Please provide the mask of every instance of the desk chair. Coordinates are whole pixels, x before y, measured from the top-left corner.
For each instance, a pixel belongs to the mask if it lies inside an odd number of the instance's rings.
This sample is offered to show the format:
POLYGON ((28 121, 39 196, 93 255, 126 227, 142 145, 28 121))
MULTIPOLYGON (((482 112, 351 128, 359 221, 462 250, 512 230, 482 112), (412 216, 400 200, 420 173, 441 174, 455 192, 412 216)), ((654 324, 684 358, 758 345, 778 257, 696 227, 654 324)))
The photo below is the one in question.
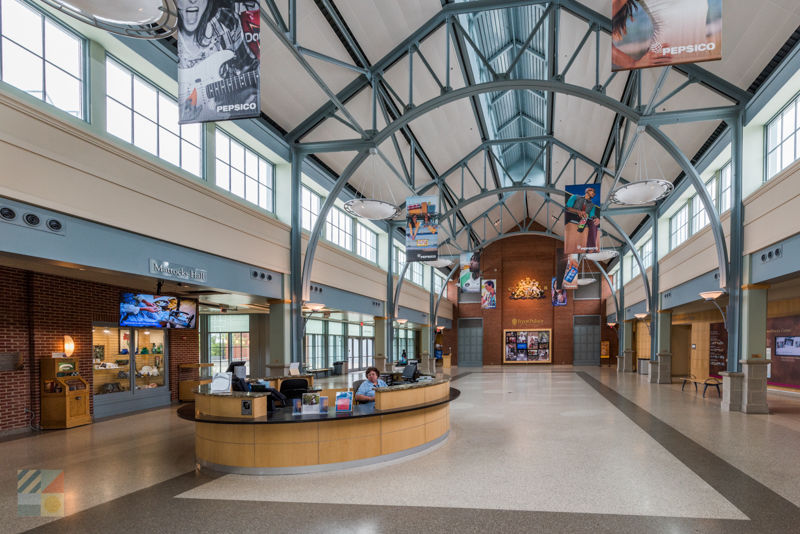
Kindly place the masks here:
POLYGON ((302 395, 308 391, 308 380, 303 378, 297 379, 289 379, 283 380, 280 386, 280 393, 286 397, 286 401, 283 402, 284 406, 288 406, 292 404, 293 399, 302 399, 302 395))

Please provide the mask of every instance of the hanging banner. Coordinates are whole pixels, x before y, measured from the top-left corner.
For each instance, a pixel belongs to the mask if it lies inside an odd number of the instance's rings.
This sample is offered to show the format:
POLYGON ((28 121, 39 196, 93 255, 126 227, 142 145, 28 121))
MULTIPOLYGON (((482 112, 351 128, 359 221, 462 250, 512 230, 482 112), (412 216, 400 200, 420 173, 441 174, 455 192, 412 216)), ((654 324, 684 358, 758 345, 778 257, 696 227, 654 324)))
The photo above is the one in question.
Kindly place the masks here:
POLYGON ((258 1, 217 0, 213 1, 177 0, 178 14, 178 45, 179 123, 185 124, 259 117, 261 112, 260 103, 260 10, 258 1))
POLYGON ((717 60, 721 60, 722 12, 722 0, 612 0, 612 71, 619 71, 717 60))
POLYGON ((481 288, 480 251, 472 253, 462 253, 460 256, 460 268, 459 285, 462 293, 477 293, 481 292, 481 288))
POLYGON ((496 309, 496 280, 483 280, 481 292, 481 309, 496 309))
POLYGON ((583 254, 599 251, 599 244, 600 184, 586 184, 582 185, 565 186, 567 194, 564 217, 565 223, 565 240, 564 253, 569 254, 583 254))
POLYGON ((437 196, 423 196, 407 197, 406 202, 407 213, 406 230, 406 262, 417 262, 434 260, 438 259, 438 231, 437 196))
POLYGON ((577 283, 579 264, 579 254, 565 255, 563 248, 558 248, 556 252, 557 260, 556 281, 553 285, 557 290, 577 289, 578 285, 577 283))
POLYGON ((557 286, 558 277, 553 277, 551 280, 551 302, 553 307, 566 306, 567 304, 567 289, 558 289, 557 286))

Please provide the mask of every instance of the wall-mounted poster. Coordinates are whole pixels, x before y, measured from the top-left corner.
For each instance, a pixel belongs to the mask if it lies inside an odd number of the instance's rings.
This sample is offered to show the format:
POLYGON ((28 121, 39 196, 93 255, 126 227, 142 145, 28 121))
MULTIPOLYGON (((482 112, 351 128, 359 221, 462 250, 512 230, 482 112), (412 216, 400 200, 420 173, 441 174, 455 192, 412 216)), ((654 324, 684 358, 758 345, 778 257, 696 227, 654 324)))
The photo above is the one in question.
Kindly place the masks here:
POLYGON ((709 377, 722 378, 720 373, 727 370, 728 356, 728 333, 723 322, 710 324, 709 355, 709 377))
POLYGON ((540 329, 538 330, 504 330, 504 340, 505 346, 503 363, 552 363, 552 358, 551 329, 540 329))
POLYGON ((564 255, 564 249, 560 248, 557 251, 556 287, 560 290, 577 289, 578 285, 577 281, 579 270, 579 261, 580 255, 576 254, 564 255))
POLYGON ((438 215, 436 210, 437 196, 425 196, 407 197, 406 204, 407 211, 406 230, 406 262, 430 261, 438 258, 438 215))
POLYGON ((722 12, 722 0, 612 0, 612 71, 620 71, 686 63, 694 63, 721 59, 722 12))
POLYGON ((260 117, 260 9, 258 1, 217 0, 212 1, 177 0, 178 14, 178 44, 179 122, 183 124, 260 117))
POLYGON ((477 251, 473 253, 462 253, 460 256, 460 267, 459 286, 462 293, 480 293, 482 285, 481 282, 480 257, 481 253, 477 251))
POLYGON ((800 316, 786 316, 786 317, 767 318, 767 355, 771 360, 768 371, 768 384, 783 387, 800 389, 800 316))
POLYGON ((481 309, 496 309, 496 280, 483 280, 481 294, 481 309))
POLYGON ((565 238, 564 253, 569 254, 583 254, 599 251, 600 197, 600 184, 584 184, 580 185, 566 186, 567 195, 565 207, 565 238))
POLYGON ((567 304, 567 289, 557 289, 557 277, 553 277, 551 280, 551 302, 553 307, 566 306, 567 304))

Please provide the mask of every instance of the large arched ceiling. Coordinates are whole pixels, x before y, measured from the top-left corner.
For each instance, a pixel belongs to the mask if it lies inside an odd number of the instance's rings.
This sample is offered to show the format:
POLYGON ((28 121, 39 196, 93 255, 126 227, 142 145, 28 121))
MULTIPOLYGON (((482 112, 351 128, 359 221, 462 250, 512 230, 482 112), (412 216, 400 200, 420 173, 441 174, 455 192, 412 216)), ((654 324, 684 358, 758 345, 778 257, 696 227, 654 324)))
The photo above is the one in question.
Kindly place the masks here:
MULTIPOLYGON (((453 14, 450 25, 436 19, 452 0, 297 0, 296 45, 362 69, 381 68, 376 127, 379 131, 405 110, 411 89, 415 106, 439 96, 446 82, 449 47, 449 84, 454 90, 492 80, 490 69, 502 74, 521 52, 509 78, 547 80, 556 63, 553 56, 557 49, 559 73, 573 60, 564 82, 586 88, 594 88, 598 78, 607 96, 621 102, 640 85, 644 106, 661 78, 662 68, 642 70, 640 83, 626 71, 612 78, 610 35, 600 32, 599 53, 594 32, 572 59, 591 26, 584 12, 610 18, 611 0, 563 1, 554 41, 549 35, 553 14, 543 20, 548 3, 480 0, 471 5, 498 8, 453 14), (418 48, 411 60, 413 74, 410 81, 408 45, 415 34, 418 48), (529 40, 529 35, 539 22, 539 31, 529 40)), ((413 187, 419 189, 472 153, 484 141, 551 135, 561 144, 544 151, 545 142, 496 144, 493 159, 480 152, 468 159, 464 182, 460 169, 446 178, 452 202, 479 194, 483 186, 491 190, 510 185, 533 167, 525 182, 534 185, 553 184, 557 187, 596 180, 596 164, 616 173, 615 112, 579 97, 524 89, 488 93, 448 103, 411 122, 408 127, 380 145, 380 156, 361 165, 349 183, 368 197, 378 190, 383 198, 394 196, 399 205, 413 190, 408 176, 414 168, 413 187), (410 142, 417 148, 412 162, 410 142)), ((322 142, 362 137, 345 123, 352 117, 364 131, 372 128, 373 93, 363 74, 305 54, 300 62, 289 40, 262 28, 262 111, 286 131, 289 142, 322 142), (320 80, 345 106, 336 111, 320 80)), ((665 112, 730 106, 733 102, 709 85, 741 96, 800 23, 800 9, 795 2, 727 0, 723 4, 723 60, 693 66, 713 83, 685 85, 686 73, 673 68, 664 79, 656 102, 683 88, 654 111, 665 112)), ((474 220, 473 239, 484 240, 495 234, 484 224, 496 222, 503 212, 503 223, 533 220, 549 228, 559 211, 537 192, 519 192, 487 197, 464 207, 453 231, 461 247, 470 248, 464 225, 474 220)), ((677 162, 645 134, 620 176, 629 181, 640 175, 675 180, 681 172, 677 162)), ((718 127, 719 120, 664 125, 662 129, 691 160, 718 127)), ((268 26, 290 25, 289 3, 264 1, 263 15, 268 26), (272 15, 280 11, 282 23, 272 15)), ((317 156, 335 172, 341 173, 353 158, 352 152, 326 152, 317 156)), ((642 222, 643 214, 614 217, 623 230, 629 234, 642 222)), ((603 177, 604 197, 613 185, 613 175, 603 177)), ((552 230, 562 233, 559 223, 552 230)))

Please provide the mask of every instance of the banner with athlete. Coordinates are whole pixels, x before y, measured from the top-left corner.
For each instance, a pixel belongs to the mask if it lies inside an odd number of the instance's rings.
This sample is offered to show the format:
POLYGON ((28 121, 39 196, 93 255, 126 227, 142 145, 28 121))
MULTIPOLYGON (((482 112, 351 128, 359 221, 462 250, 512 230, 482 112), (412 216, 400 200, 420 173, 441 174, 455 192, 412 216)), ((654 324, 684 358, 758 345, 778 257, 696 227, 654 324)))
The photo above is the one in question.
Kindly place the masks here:
POLYGON ((617 71, 718 60, 722 58, 721 50, 722 24, 722 0, 612 0, 612 71, 617 71))
POLYGON ((186 124, 260 117, 260 10, 258 1, 210 0, 177 0, 178 14, 178 69, 180 124, 186 124))
POLYGON ((565 226, 565 232, 564 253, 568 255, 575 254, 585 254, 599 251, 599 246, 600 184, 585 184, 565 187, 567 193, 564 216, 565 226))
POLYGON ((431 196, 421 196, 407 197, 406 202, 407 215, 406 226, 406 262, 417 262, 434 260, 438 259, 438 223, 437 204, 438 198, 435 194, 431 196))

